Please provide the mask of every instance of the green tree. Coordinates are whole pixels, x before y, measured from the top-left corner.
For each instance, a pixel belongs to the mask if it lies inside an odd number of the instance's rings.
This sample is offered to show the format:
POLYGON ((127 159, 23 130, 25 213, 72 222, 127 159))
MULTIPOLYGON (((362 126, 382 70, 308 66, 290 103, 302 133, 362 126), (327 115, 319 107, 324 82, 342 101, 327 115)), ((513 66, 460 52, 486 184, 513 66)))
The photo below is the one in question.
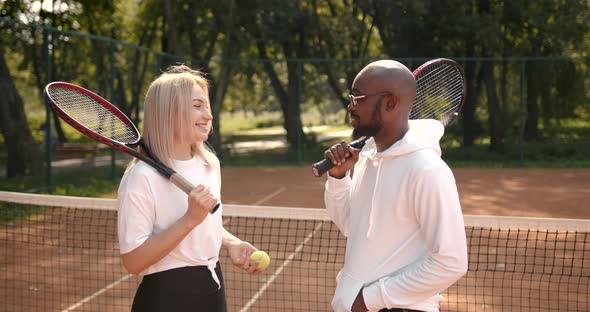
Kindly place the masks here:
POLYGON ((42 168, 39 145, 35 143, 25 114, 23 101, 15 86, 5 58, 4 42, 0 42, 0 91, 3 95, 3 99, 0 103, 0 130, 5 140, 7 154, 6 173, 7 177, 10 178, 29 174, 36 175, 40 173, 42 168))
POLYGON ((288 2, 271 0, 273 1, 257 1, 240 3, 240 12, 252 12, 252 22, 244 25, 253 41, 258 57, 263 60, 264 70, 270 80, 270 84, 280 105, 283 116, 283 126, 286 131, 287 141, 291 149, 297 149, 305 139, 301 119, 301 101, 300 96, 302 65, 300 59, 306 57, 308 32, 307 25, 309 14, 309 7, 301 1, 288 2), (282 58, 283 62, 273 61, 282 58))
POLYGON ((364 10, 361 1, 327 1, 319 5, 314 1, 315 6, 313 20, 313 25, 318 35, 313 38, 315 41, 311 48, 316 58, 334 60, 330 62, 318 62, 314 64, 321 73, 325 74, 328 83, 333 92, 339 100, 343 108, 347 107, 349 100, 345 91, 349 89, 358 71, 372 59, 385 56, 377 31, 374 17, 370 15, 368 10, 364 10))

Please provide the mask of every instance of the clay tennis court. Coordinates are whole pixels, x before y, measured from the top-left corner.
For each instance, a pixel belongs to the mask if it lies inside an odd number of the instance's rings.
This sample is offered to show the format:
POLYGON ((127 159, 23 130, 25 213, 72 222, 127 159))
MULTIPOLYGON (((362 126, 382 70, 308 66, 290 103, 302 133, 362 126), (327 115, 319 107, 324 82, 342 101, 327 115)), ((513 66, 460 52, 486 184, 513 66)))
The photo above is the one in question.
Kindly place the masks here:
MULTIPOLYGON (((464 214, 561 218, 590 219, 590 169, 517 169, 495 168, 486 169, 470 168, 453 168, 464 214)), ((251 205, 286 206, 293 207, 323 208, 323 193, 325 178, 314 178, 309 167, 224 167, 222 171, 222 198, 225 203, 251 205)))
MULTIPOLYGON (((31 250, 8 244, 0 248, 25 260, 3 263, 6 289, 0 289, 0 299, 27 307, 37 303, 51 311, 124 311, 128 309, 137 279, 128 275, 119 265, 116 244, 116 214, 110 213, 104 217, 102 212, 81 216, 75 227, 67 223, 75 219, 72 213, 61 216, 49 225, 31 228, 20 228, 19 231, 41 233, 42 243, 35 243, 31 250), (72 289, 73 280, 91 280, 88 285, 72 289), (44 289, 57 290, 58 296, 46 297, 41 293, 44 289), (19 272, 34 272, 18 276, 11 273, 18 267, 19 272), (80 246, 79 238, 89 242, 80 246)), ((225 257, 223 266, 228 286, 228 299, 231 311, 297 311, 308 310, 327 311, 335 282, 335 275, 342 265, 343 243, 342 239, 329 221, 269 222, 260 218, 226 218, 225 226, 238 235, 270 253, 273 260, 267 272, 258 276, 249 276, 234 268, 225 257), (320 306, 312 302, 323 302, 320 306)), ((585 201, 589 198, 590 170, 570 169, 454 169, 464 214, 589 219, 590 211, 585 201)), ((307 167, 223 167, 222 172, 222 198, 225 204, 297 207, 322 209, 325 178, 314 178, 307 167)), ((582 278, 568 276, 568 286, 561 290, 550 277, 539 284, 534 276, 545 270, 544 262, 551 258, 543 255, 543 262, 526 267, 523 274, 509 274, 507 278, 490 277, 486 272, 474 272, 466 284, 452 289, 444 296, 453 302, 467 300, 463 290, 473 286, 497 289, 528 289, 532 292, 520 294, 530 299, 527 305, 537 306, 540 300, 533 291, 546 288, 556 295, 549 299, 576 302, 578 308, 589 308, 585 298, 571 298, 570 293, 588 295, 588 260, 585 255, 574 260, 574 275, 582 274, 582 278)), ((494 236, 492 240, 500 242, 508 238, 521 240, 513 249, 521 252, 512 256, 516 263, 526 263, 530 256, 539 251, 527 249, 533 244, 545 248, 547 243, 538 240, 538 234, 528 234, 524 237, 518 232, 494 236)), ((499 302, 488 294, 474 294, 500 306, 517 300, 507 293, 499 295, 506 298, 499 302)), ((480 253, 489 253, 488 241, 470 242, 478 245, 480 253)), ((492 306, 476 306, 475 310, 494 310, 492 306)), ((470 267, 489 266, 489 263, 470 263, 470 267)), ((465 310, 448 304, 443 310, 465 310)), ((496 256, 494 265, 506 265, 503 258, 499 263, 496 256)), ((555 237, 559 241, 567 241, 568 237, 555 237)), ((48 215, 37 218, 49 220, 48 215)), ((36 308, 22 308, 33 312, 36 308)))
MULTIPOLYGON (((442 310, 453 311, 491 311, 506 306, 532 307, 531 311, 540 306, 551 308, 585 311, 590 306, 575 294, 581 293, 588 295, 588 270, 575 272, 551 272, 565 274, 568 282, 564 285, 554 282, 553 277, 538 279, 539 275, 548 271, 546 264, 554 264, 559 267, 558 261, 572 261, 572 268, 582 268, 588 265, 588 253, 574 255, 572 250, 581 246, 564 248, 563 255, 559 244, 568 245, 573 237, 562 234, 539 232, 479 233, 477 229, 468 229, 469 243, 474 246, 471 252, 483 254, 493 261, 470 259, 470 270, 483 268, 484 272, 469 273, 464 283, 452 289, 445 295, 450 302, 466 302, 473 299, 466 299, 461 289, 470 289, 472 282, 483 288, 495 289, 486 294, 480 293, 478 300, 491 304, 467 307, 451 304, 442 306, 442 310), (508 272, 499 279, 485 270, 498 270, 508 272), (503 257, 512 258, 514 267, 504 262, 503 257), (567 306, 555 306, 556 301, 567 302, 567 306), (510 255, 499 255, 501 249, 506 249, 510 255), (542 295, 536 295, 544 289, 550 294, 546 296, 542 295), (547 255, 543 249, 552 250, 556 253, 547 255), (549 237, 557 242, 544 241, 549 237), (502 240, 510 242, 503 246, 502 240), (500 242, 498 248, 493 242, 500 242)), ((590 219, 590 208, 587 202, 590 198, 590 169, 497 169, 458 168, 454 170, 464 215, 477 215, 583 219, 590 219)), ((307 167, 247 168, 222 168, 222 195, 224 203, 254 205, 323 208, 323 191, 325 178, 314 178, 307 167)), ((325 275, 335 276, 337 266, 325 268, 325 275)), ((324 295, 327 303, 331 297, 331 288, 324 295)), ((587 241, 587 236, 577 236, 573 240, 587 241)), ((261 236, 246 237, 256 242, 261 236)), ((329 310, 328 305, 318 310, 329 310)))

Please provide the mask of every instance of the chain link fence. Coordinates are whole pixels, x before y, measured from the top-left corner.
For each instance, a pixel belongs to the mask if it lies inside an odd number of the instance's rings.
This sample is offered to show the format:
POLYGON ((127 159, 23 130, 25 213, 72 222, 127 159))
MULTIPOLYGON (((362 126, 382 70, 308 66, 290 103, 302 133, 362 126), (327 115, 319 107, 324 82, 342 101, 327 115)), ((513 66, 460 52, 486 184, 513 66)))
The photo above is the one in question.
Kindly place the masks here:
MULTIPOLYGON (((36 141, 41 144, 46 163, 50 164, 54 157, 50 142, 86 142, 77 133, 58 121, 42 103, 42 88, 50 81, 66 81, 81 85, 112 101, 141 126, 142 100, 149 83, 170 64, 183 63, 206 73, 211 83, 211 101, 216 121, 211 141, 224 163, 247 162, 248 152, 258 153, 251 162, 264 162, 279 158, 285 163, 302 164, 321 156, 322 142, 346 137, 348 132, 346 109, 348 91, 356 73, 373 59, 219 60, 188 60, 108 38, 57 29, 42 25, 24 24, 13 20, 1 19, 0 24, 3 33, 0 37, 5 48, 4 55, 19 95, 23 98, 28 121, 36 141)), ((468 97, 459 122, 449 128, 443 140, 445 156, 449 161, 457 163, 474 161, 525 164, 530 161, 547 164, 555 161, 584 162, 590 149, 590 57, 508 57, 452 58, 463 65, 468 83, 468 97)), ((405 58, 400 60, 412 70, 430 59, 405 58)), ((119 155, 99 148, 100 155, 107 156, 114 170, 119 155)), ((46 169, 51 183, 51 165, 46 169)))

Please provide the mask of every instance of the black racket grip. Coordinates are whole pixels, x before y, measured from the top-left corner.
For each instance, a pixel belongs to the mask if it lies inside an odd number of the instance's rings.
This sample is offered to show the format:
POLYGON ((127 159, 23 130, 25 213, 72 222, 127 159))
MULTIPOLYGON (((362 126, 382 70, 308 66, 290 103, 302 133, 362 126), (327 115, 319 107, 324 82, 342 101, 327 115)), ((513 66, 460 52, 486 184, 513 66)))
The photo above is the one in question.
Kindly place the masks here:
POLYGON ((210 214, 214 214, 219 208, 220 207, 220 203, 219 202, 210 210, 210 214))
POLYGON ((312 165, 312 171, 315 177, 320 177, 326 172, 331 169, 334 165, 332 162, 327 159, 324 159, 312 165))
MULTIPOLYGON (((335 167, 333 163, 327 159, 324 159, 320 161, 315 163, 311 166, 312 168, 312 173, 313 173, 315 177, 320 177, 332 168, 335 167)), ((350 143, 349 146, 354 148, 357 149, 362 149, 364 146, 368 137, 363 137, 350 143)))

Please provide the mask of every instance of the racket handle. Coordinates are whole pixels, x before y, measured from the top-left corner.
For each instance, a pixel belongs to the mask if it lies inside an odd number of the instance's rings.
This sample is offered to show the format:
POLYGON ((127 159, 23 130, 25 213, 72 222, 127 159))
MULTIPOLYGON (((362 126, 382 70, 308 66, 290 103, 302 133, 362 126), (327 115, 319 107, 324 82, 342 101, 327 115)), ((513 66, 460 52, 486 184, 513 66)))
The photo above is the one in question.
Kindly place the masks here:
MULTIPOLYGON (((327 159, 324 159, 320 161, 315 163, 311 166, 312 168, 312 173, 313 173, 315 177, 320 177, 332 168, 335 167, 333 163, 327 159)), ((369 137, 361 137, 361 138, 350 143, 349 146, 359 150, 363 148, 366 142, 369 137)))
POLYGON ((220 207, 221 203, 217 202, 219 203, 216 203, 212 209, 210 210, 210 214, 214 214, 218 209, 220 207))
MULTIPOLYGON (((195 187, 194 185, 179 174, 175 173, 173 173, 169 178, 172 183, 178 187, 187 194, 189 194, 195 187)), ((220 206, 219 202, 215 204, 215 206, 210 210, 210 214, 212 214, 216 212, 220 206)))
POLYGON ((312 171, 315 177, 320 177, 324 174, 329 170, 334 167, 333 163, 327 159, 324 159, 320 161, 315 163, 310 167, 312 167, 312 171))
POLYGON ((169 178, 172 183, 178 187, 187 194, 189 194, 195 187, 194 185, 179 174, 175 173, 173 173, 169 178))

